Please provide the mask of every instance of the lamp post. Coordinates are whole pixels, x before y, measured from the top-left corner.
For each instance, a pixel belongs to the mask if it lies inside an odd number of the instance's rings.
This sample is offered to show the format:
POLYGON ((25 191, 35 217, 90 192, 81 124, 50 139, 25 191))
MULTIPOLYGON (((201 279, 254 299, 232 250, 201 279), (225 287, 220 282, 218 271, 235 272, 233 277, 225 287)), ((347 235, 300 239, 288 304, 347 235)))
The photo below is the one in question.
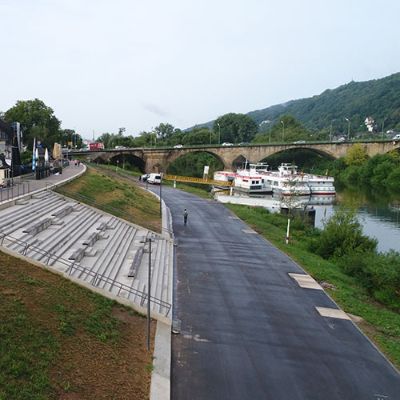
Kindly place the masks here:
POLYGON ((348 127, 347 140, 350 140, 350 119, 346 118, 345 119, 348 123, 348 127))
POLYGON ((149 244, 148 253, 148 281, 147 302, 147 348, 148 352, 150 349, 150 327, 151 317, 150 319, 151 313, 150 307, 151 303, 151 262, 152 246, 151 244, 153 240, 153 238, 149 238, 145 237, 141 242, 142 243, 147 243, 149 244))
POLYGON ((284 143, 285 129, 285 125, 283 120, 280 121, 280 122, 282 125, 282 140, 284 143))
POLYGON ((217 123, 219 130, 219 139, 218 144, 222 143, 221 142, 221 138, 220 125, 221 124, 217 123))
POLYGON ((382 122, 382 130, 381 132, 382 136, 382 140, 384 137, 384 126, 386 118, 384 118, 382 122))
POLYGON ((332 134, 333 122, 336 120, 334 119, 332 121, 331 119, 330 130, 329 139, 331 143, 332 140, 332 134))
POLYGON ((271 121, 269 120, 266 120, 262 121, 259 125, 259 126, 261 129, 263 125, 266 124, 269 126, 268 132, 269 134, 269 144, 271 141, 271 121))
POLYGON ((162 180, 163 176, 161 172, 160 175, 160 193, 159 191, 160 197, 160 216, 162 219, 162 180))

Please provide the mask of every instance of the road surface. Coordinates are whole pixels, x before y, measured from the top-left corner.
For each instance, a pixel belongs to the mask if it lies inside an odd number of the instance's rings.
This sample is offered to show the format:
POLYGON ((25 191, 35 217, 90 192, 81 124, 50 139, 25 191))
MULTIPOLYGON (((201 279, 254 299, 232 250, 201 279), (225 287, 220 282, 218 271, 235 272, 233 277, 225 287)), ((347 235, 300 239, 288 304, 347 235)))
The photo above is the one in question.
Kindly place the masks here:
POLYGON ((338 308, 323 291, 301 288, 287 273, 305 273, 294 262, 262 238, 217 202, 204 200, 172 188, 163 187, 163 198, 171 210, 177 247, 175 306, 174 317, 181 321, 181 334, 174 335, 172 345, 172 400, 246 400, 270 399, 277 400, 400 400, 400 375, 357 328, 348 320, 320 316, 315 307, 338 308), (188 208, 189 215, 187 227, 183 223, 183 209, 188 208))

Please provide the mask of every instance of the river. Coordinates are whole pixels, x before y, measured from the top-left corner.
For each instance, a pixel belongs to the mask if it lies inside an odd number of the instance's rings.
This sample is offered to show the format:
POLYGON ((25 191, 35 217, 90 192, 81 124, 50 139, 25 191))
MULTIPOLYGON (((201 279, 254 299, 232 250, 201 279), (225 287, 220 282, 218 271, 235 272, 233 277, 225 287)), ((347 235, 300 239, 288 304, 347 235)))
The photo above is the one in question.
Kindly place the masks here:
MULTIPOLYGON (((310 198, 310 204, 316 209, 315 226, 318 228, 323 228, 324 221, 330 218, 336 209, 342 206, 345 208, 355 210, 359 221, 362 225, 364 234, 377 239, 378 243, 377 248, 379 252, 386 252, 392 249, 396 251, 400 252, 400 200, 395 201, 391 201, 382 197, 367 195, 360 192, 354 192, 342 190, 338 190, 336 196, 321 196, 310 198)), ((232 197, 227 195, 217 195, 218 200, 222 202, 230 202, 234 199, 233 203, 265 207, 272 211, 279 211, 281 206, 280 199, 270 195, 260 196, 250 196, 243 194, 238 194, 232 197)), ((306 202, 306 197, 301 200, 306 202)))
POLYGON ((378 240, 378 251, 385 252, 392 249, 396 251, 400 252, 400 201, 391 200, 381 197, 374 197, 370 195, 352 191, 345 190, 343 191, 338 191, 335 204, 323 205, 317 205, 313 207, 316 209, 316 227, 323 228, 323 220, 329 218, 334 212, 334 210, 340 206, 350 209, 355 209, 359 220, 362 225, 365 234, 378 240))

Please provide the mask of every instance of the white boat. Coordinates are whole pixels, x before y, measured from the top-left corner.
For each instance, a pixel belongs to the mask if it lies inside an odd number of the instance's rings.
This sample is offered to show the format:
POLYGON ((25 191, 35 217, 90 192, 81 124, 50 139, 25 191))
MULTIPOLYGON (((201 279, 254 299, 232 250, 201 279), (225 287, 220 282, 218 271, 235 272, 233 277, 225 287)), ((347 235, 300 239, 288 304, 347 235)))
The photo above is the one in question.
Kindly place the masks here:
POLYGON ((336 191, 334 185, 334 178, 329 176, 317 175, 309 174, 305 174, 304 177, 308 184, 312 195, 335 195, 336 191))
POLYGON ((273 192, 285 196, 291 195, 292 196, 303 196, 310 195, 311 191, 309 186, 307 182, 304 178, 304 174, 299 174, 297 170, 297 166, 289 163, 283 163, 278 167, 278 171, 270 171, 262 172, 266 179, 266 183, 271 185, 273 192))
POLYGON ((270 184, 268 184, 263 174, 257 171, 254 164, 249 164, 250 169, 247 169, 247 162, 245 168, 237 170, 234 182, 234 191, 239 192, 244 192, 250 194, 259 194, 272 193, 272 188, 270 184))
POLYGON ((235 172, 231 171, 215 171, 213 179, 217 181, 230 182, 234 181, 236 174, 235 172))

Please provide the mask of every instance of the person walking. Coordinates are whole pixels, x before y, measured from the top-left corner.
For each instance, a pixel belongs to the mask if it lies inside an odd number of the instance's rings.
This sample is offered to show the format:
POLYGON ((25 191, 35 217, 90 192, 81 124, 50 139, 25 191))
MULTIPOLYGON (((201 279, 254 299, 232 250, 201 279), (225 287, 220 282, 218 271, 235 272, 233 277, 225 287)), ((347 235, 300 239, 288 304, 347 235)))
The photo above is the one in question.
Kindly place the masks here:
POLYGON ((184 225, 187 225, 188 213, 186 208, 185 208, 183 213, 184 221, 184 225))

